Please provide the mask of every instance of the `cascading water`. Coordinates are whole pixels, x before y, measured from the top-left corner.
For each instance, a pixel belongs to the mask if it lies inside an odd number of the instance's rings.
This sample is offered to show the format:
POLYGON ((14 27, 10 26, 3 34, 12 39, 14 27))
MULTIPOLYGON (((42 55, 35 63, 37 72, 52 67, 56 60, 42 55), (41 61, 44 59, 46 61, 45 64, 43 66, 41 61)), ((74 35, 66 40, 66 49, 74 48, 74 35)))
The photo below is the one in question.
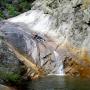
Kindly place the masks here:
MULTIPOLYGON (((63 62, 65 60, 65 56, 67 57, 71 56, 67 53, 74 50, 73 49, 72 46, 78 48, 79 48, 82 50, 83 47, 85 47, 89 50, 86 51, 90 52, 89 43, 87 43, 89 40, 90 32, 90 28, 87 24, 88 20, 90 19, 90 15, 89 17, 87 11, 88 10, 82 11, 81 7, 79 7, 77 8, 78 5, 82 5, 82 0, 42 0, 36 0, 33 5, 32 10, 29 11, 16 17, 8 19, 5 24, 0 27, 0 28, 4 33, 7 32, 7 34, 9 35, 5 35, 9 38, 10 38, 10 41, 16 43, 18 40, 13 38, 16 38, 17 35, 12 38, 13 34, 11 33, 15 33, 19 35, 18 37, 20 42, 23 39, 20 39, 21 34, 22 34, 25 46, 24 44, 23 46, 24 50, 27 49, 26 51, 29 53, 27 53, 30 57, 30 55, 35 59, 33 62, 40 65, 43 68, 47 71, 47 74, 57 74, 64 75, 63 62), (35 35, 33 37, 32 34, 34 31, 35 35), (63 48, 67 49, 65 51, 61 49, 63 48), (59 48, 60 44, 62 48, 59 48), (64 54, 62 56, 62 53, 66 53, 64 54), (8 32, 12 32, 10 33, 8 33, 8 32), (58 49, 57 46, 59 47, 58 49), (85 21, 87 20, 87 22, 85 21), (16 42, 14 41, 16 40, 16 42), (56 51, 56 47, 57 49, 56 51), (61 50, 61 54, 60 52, 61 50), (87 16, 87 19, 86 18, 87 16), (12 39, 14 40, 11 40, 12 39)), ((22 48, 22 45, 21 46, 22 48)))
MULTIPOLYGON (((65 75, 64 70, 63 62, 64 61, 60 60, 59 54, 55 51, 54 50, 55 60, 57 62, 55 62, 57 66, 56 71, 57 72, 53 75, 65 75)), ((50 75, 50 74, 49 73, 49 75, 50 75)))
MULTIPOLYGON (((50 15, 45 15, 43 11, 37 10, 33 10, 29 11, 21 15, 14 18, 8 19, 9 22, 16 23, 23 23, 27 25, 29 29, 28 30, 24 27, 26 29, 20 30, 26 32, 28 34, 30 34, 32 30, 33 31, 37 33, 42 33, 39 35, 43 38, 44 38, 43 35, 45 34, 46 36, 46 34, 51 37, 54 37, 55 42, 57 43, 59 42, 58 39, 58 34, 54 32, 56 31, 52 30, 53 29, 53 25, 55 25, 55 21, 56 22, 54 18, 50 15)), ((43 60, 39 61, 38 50, 37 48, 39 47, 36 46, 37 44, 38 43, 32 40, 32 45, 33 45, 31 48, 31 42, 30 38, 26 38, 25 36, 26 41, 25 39, 27 46, 27 50, 28 48, 29 55, 33 55, 31 56, 33 57, 35 61, 33 62, 37 63, 41 64, 39 63, 44 62, 43 60), (33 53, 30 54, 30 52, 31 52, 33 53)), ((51 71, 54 73, 50 73, 49 71, 49 75, 52 74, 60 75, 64 75, 63 63, 62 60, 60 62, 59 55, 56 51, 54 51, 54 55, 55 59, 54 57, 55 61, 54 59, 55 62, 54 62, 56 66, 54 69, 54 70, 51 71), (54 71, 56 72, 53 72, 54 71)))

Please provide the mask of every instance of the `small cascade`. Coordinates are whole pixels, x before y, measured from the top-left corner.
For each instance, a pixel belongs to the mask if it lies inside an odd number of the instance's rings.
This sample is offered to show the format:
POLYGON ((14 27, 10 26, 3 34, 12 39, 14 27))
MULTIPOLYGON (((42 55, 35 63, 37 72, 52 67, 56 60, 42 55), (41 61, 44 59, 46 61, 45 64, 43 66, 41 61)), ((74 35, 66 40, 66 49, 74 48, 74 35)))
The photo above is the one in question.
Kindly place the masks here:
MULTIPOLYGON (((60 55, 64 52, 66 56, 68 56, 66 52, 62 50, 61 53, 59 51, 60 48, 56 51, 57 46, 60 45, 64 48, 67 49, 68 47, 67 43, 70 43, 70 45, 75 45, 75 47, 79 47, 78 46, 82 47, 83 43, 82 45, 83 41, 85 43, 87 42, 88 43, 83 45, 90 47, 89 46, 86 35, 87 36, 90 36, 90 35, 87 35, 87 31, 85 30, 85 26, 87 29, 87 26, 82 25, 80 21, 80 26, 78 26, 77 21, 79 24, 78 20, 80 16, 84 16, 82 15, 82 11, 79 15, 78 13, 78 17, 74 15, 74 9, 71 8, 74 7, 72 3, 72 0, 63 0, 66 2, 58 3, 61 5, 57 5, 57 3, 53 2, 52 1, 52 5, 51 8, 46 6, 50 4, 51 6, 51 3, 47 1, 47 2, 44 0, 37 0, 35 4, 31 10, 13 18, 8 19, 6 23, 0 27, 3 32, 5 33, 6 30, 7 37, 5 38, 9 38, 9 41, 13 42, 19 47, 23 47, 20 49, 24 49, 21 51, 25 51, 26 50, 28 54, 28 56, 32 56, 33 60, 34 58, 34 63, 42 66, 43 64, 43 68, 47 71, 47 75, 49 73, 51 74, 64 75, 63 61, 65 56, 64 55, 60 55), (32 37, 33 32, 36 33, 36 36, 32 37), (16 37, 17 35, 21 36, 21 40, 20 37, 16 37), (82 29, 83 33, 80 31, 82 29), (83 31, 84 32, 86 32, 84 35, 83 31), (39 2, 37 5, 37 1, 39 2), (54 9, 52 7, 55 6, 54 9), (51 57, 50 59, 49 61, 49 57, 51 57), (12 34, 15 33, 14 35, 12 34), (23 40, 22 38, 23 35, 23 40), (17 43, 20 42, 19 44, 17 43), (76 29, 77 27, 77 31, 76 29), (20 32, 20 35, 19 34, 20 32), (41 34, 43 35, 40 35, 41 34), (44 35, 46 36, 43 36, 44 35)), ((80 20, 81 22, 81 17, 80 20)), ((51 1, 53 0, 49 0, 51 1)), ((83 21, 83 18, 82 19, 83 21)))
POLYGON ((57 68, 57 74, 55 75, 65 75, 63 67, 63 64, 62 59, 61 61, 59 55, 55 50, 54 52, 55 57, 57 68))
POLYGON ((61 75, 65 75, 63 67, 63 64, 61 60, 61 64, 58 70, 60 76, 61 75))
MULTIPOLYGON (((59 53, 55 51, 54 51, 57 46, 57 43, 59 43, 58 36, 57 32, 54 30, 52 30, 56 28, 52 27, 56 25, 54 25, 55 23, 55 18, 50 15, 44 14, 44 12, 39 10, 30 10, 32 11, 25 12, 25 13, 13 18, 8 19, 6 24, 4 25, 6 26, 2 26, 2 30, 7 33, 7 37, 6 38, 10 39, 11 43, 17 43, 19 41, 18 43, 21 44, 19 46, 19 47, 23 47, 20 49, 24 49, 22 51, 24 52, 26 49, 28 56, 32 56, 33 60, 34 63, 38 65, 40 65, 42 61, 45 64, 44 67, 45 65, 44 69, 49 73, 50 71, 50 74, 64 75, 63 63, 62 60, 60 61, 59 53), (49 53, 53 53, 52 59, 51 62, 48 60, 49 53), (13 32, 18 36, 18 35, 23 37, 23 40, 21 41, 20 37, 19 37, 13 36, 13 32), (55 46, 54 47, 50 47, 52 46, 51 43, 54 45, 55 43, 55 46), (47 57, 45 58, 42 60, 43 57, 47 57), (7 28, 7 27, 9 27, 8 31, 7 28), (32 35, 37 35, 35 36, 32 35), (41 55, 38 54, 40 53, 41 55), (55 62, 52 61, 54 60, 55 62), (40 52, 39 50, 40 48, 40 52)), ((16 44, 17 47, 18 45, 19 44, 16 44)))

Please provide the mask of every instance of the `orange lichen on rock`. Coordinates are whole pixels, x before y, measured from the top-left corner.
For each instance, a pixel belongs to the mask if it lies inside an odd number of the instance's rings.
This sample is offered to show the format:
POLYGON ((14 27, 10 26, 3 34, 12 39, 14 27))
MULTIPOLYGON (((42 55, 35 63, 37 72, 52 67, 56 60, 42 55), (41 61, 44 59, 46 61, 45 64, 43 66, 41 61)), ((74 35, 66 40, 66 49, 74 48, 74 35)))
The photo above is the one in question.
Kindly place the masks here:
POLYGON ((70 76, 75 77, 79 76, 80 77, 86 78, 90 78, 90 63, 89 63, 86 61, 82 61, 82 63, 78 63, 74 61, 73 62, 73 58, 72 60, 67 62, 67 67, 65 69, 65 73, 70 76))
POLYGON ((81 59, 88 61, 90 61, 90 57, 88 53, 88 50, 86 48, 82 48, 81 55, 81 59))
POLYGON ((78 48, 73 45, 66 40, 65 41, 60 47, 61 48, 65 48, 70 52, 77 56, 79 58, 83 60, 90 61, 90 55, 88 53, 88 49, 84 47, 82 48, 78 48))
POLYGON ((90 57, 88 51, 88 49, 83 47, 84 48, 79 48, 75 47, 66 41, 67 42, 63 42, 65 43, 58 48, 60 48, 67 49, 68 53, 69 51, 71 56, 70 58, 66 58, 65 62, 64 60, 65 63, 63 63, 67 65, 66 66, 64 69, 65 69, 65 72, 67 75, 75 77, 76 76, 77 78, 77 76, 81 77, 85 77, 90 78, 90 57))
POLYGON ((32 77, 31 75, 31 79, 33 80, 36 80, 37 79, 45 76, 45 71, 44 70, 40 68, 37 73, 34 73, 32 77))
POLYGON ((89 68, 87 67, 83 67, 79 69, 80 77, 82 77, 85 78, 83 77, 90 78, 90 66, 89 68))

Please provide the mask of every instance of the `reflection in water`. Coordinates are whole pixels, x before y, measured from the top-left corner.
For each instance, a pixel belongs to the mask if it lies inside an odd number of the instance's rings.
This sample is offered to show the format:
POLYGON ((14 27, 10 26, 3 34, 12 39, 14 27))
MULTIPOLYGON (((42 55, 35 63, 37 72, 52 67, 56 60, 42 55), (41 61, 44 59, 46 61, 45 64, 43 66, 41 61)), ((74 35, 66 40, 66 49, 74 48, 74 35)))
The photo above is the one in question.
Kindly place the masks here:
POLYGON ((90 80, 86 79, 76 78, 71 78, 64 76, 65 77, 61 76, 50 76, 37 80, 30 82, 28 89, 29 90, 90 90, 90 80))

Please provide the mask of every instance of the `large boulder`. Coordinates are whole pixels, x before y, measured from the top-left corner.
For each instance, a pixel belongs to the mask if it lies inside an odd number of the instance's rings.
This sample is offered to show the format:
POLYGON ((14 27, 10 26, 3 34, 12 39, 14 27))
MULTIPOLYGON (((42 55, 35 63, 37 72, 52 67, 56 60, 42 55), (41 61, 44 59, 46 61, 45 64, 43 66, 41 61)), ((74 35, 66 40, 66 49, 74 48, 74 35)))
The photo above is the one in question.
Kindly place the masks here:
POLYGON ((89 22, 90 16, 89 17, 90 11, 90 2, 88 2, 88 0, 85 2, 82 0, 56 0, 58 1, 52 0, 36 0, 33 5, 32 10, 31 10, 20 15, 16 17, 12 18, 9 19, 0 23, 0 31, 4 34, 4 38, 21 53, 24 55, 28 55, 28 56, 33 58, 32 62, 41 68, 42 68, 45 70, 46 74, 59 74, 63 75, 64 71, 66 72, 64 73, 74 76, 85 76, 85 74, 88 70, 88 76, 86 74, 86 77, 89 77, 90 75, 90 66, 89 68, 90 60, 90 42, 89 44, 90 38, 90 20, 89 22))
POLYGON ((7 46, 3 41, 3 37, 2 39, 3 34, 2 37, 0 32, 0 83, 5 84, 7 82, 9 82, 9 80, 14 81, 19 77, 20 73, 20 72, 21 66, 20 68, 21 65, 18 59, 15 55, 7 46))
POLYGON ((21 54, 25 55, 25 54, 29 56, 29 58, 32 57, 33 59, 33 61, 32 62, 45 70, 47 74, 58 74, 62 72, 59 71, 59 67, 61 69, 62 68, 64 68, 59 66, 62 66, 62 59, 60 62, 59 58, 59 54, 56 50, 57 46, 58 46, 58 42, 57 42, 46 34, 41 33, 39 32, 29 31, 29 29, 28 28, 24 26, 24 24, 19 25, 14 23, 9 22, 5 22, 3 26, 2 24, 1 31, 4 35, 5 40, 7 40, 7 42, 8 42, 18 50, 21 54))
POLYGON ((6 86, 2 85, 0 85, 0 90, 12 90, 12 89, 6 86))

